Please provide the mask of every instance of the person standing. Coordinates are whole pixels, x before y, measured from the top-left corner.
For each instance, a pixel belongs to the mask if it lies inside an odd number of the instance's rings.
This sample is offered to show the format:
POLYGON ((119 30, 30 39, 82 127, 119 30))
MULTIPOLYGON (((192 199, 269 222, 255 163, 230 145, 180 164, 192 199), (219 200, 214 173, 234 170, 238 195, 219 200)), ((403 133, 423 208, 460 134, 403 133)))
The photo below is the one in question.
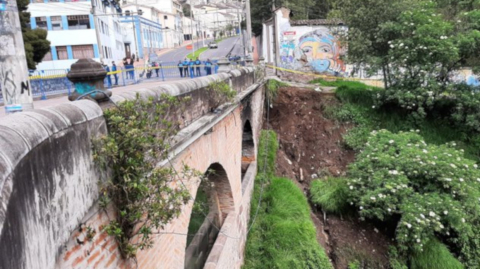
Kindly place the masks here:
POLYGON ((183 64, 180 60, 178 63, 178 67, 180 74, 180 75, 183 79, 184 76, 183 75, 184 66, 183 68, 183 64))
POLYGON ((201 72, 200 68, 201 66, 201 62, 197 56, 197 58, 195 62, 196 76, 199 77, 201 76, 201 72))
POLYGON ((189 67, 190 77, 193 78, 195 77, 195 73, 193 72, 195 72, 194 68, 195 66, 195 62, 191 59, 189 63, 189 67))
POLYGON ((158 79, 159 75, 159 65, 156 61, 155 63, 154 61, 153 66, 155 69, 156 76, 158 79))
POLYGON ((117 67, 114 61, 112 61, 112 72, 114 72, 115 84, 115 86, 118 86, 118 76, 116 72, 117 71, 117 67))
POLYGON ((110 87, 112 86, 111 75, 112 74, 108 74, 110 71, 110 69, 108 65, 104 64, 103 66, 106 72, 107 72, 107 77, 106 75, 107 81, 107 86, 110 87))
POLYGON ((185 58, 183 63, 184 69, 184 76, 187 77, 189 76, 188 72, 189 60, 188 62, 187 58, 185 58))
POLYGON ((212 73, 212 61, 211 63, 210 59, 206 59, 208 60, 205 63, 205 68, 207 75, 211 75, 212 73))

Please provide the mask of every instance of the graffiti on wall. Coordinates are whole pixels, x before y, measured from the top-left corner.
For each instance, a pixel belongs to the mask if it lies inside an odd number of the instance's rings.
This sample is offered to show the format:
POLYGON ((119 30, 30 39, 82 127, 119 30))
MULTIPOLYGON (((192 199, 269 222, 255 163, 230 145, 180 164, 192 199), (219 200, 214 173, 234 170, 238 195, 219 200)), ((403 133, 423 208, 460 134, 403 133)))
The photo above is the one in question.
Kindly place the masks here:
POLYGON ((282 66, 286 68, 323 74, 340 76, 345 74, 345 64, 341 58, 345 53, 338 38, 334 35, 330 29, 326 27, 321 26, 315 28, 295 27, 282 32, 282 39, 280 43, 280 59, 282 66))

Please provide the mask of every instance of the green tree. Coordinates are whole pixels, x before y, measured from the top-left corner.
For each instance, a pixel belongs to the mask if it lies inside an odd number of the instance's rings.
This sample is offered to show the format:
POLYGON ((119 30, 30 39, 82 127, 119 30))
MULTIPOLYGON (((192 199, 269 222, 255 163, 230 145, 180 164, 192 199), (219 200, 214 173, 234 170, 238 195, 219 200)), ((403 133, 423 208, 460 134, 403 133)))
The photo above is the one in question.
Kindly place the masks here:
POLYGON ((412 9, 414 5, 413 1, 407 0, 339 0, 335 3, 337 8, 332 12, 343 20, 349 26, 348 37, 344 37, 348 40, 348 62, 359 65, 366 65, 374 71, 382 69, 384 76, 386 82, 389 71, 389 57, 390 46, 389 41, 395 39, 397 33, 391 31, 391 25, 397 23, 400 15, 403 11, 412 9))
POLYGON ((47 31, 40 29, 35 29, 33 30, 29 28, 30 18, 30 13, 26 12, 29 1, 27 0, 17 0, 18 7, 21 26, 25 48, 27 63, 29 69, 36 69, 36 64, 42 61, 43 57, 50 51, 50 41, 47 40, 47 31))

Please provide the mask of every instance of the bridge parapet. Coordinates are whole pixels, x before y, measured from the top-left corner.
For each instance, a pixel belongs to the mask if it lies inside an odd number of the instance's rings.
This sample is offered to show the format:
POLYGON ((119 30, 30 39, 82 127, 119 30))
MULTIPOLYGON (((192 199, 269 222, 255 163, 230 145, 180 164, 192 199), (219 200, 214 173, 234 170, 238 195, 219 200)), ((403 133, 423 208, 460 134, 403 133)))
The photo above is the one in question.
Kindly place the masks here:
MULTIPOLYGON (((91 255, 94 249, 81 250, 84 245, 77 242, 80 224, 91 218, 105 221, 106 217, 92 210, 98 198, 98 182, 108 178, 106 172, 99 170, 92 160, 91 139, 107 133, 102 107, 95 103, 87 100, 84 100, 14 115, 0 119, 0 268, 72 268, 93 268, 94 263, 99 268, 108 268, 107 263, 99 263, 99 258, 91 255), (72 248, 81 251, 86 258, 81 260, 70 258, 72 248)), ((135 99, 137 94, 144 98, 153 97, 158 101, 162 94, 191 97, 186 110, 176 112, 176 118, 183 129, 210 113, 208 96, 203 91, 210 83, 216 80, 226 81, 239 93, 251 88, 256 82, 254 67, 247 67, 225 73, 167 84, 147 86, 145 88, 111 96, 114 103, 135 99)), ((205 142, 198 142, 206 147, 212 147, 209 152, 208 160, 197 161, 203 165, 216 161, 225 166, 233 187, 236 210, 246 203, 242 202, 241 183, 237 183, 240 176, 241 152, 241 122, 237 125, 236 118, 240 118, 241 108, 231 108, 232 116, 226 118, 224 130, 217 129, 230 141, 224 141, 212 146, 205 142), (227 161, 222 160, 234 155, 240 156, 227 161), (226 156, 221 150, 227 151, 226 156)), ((256 124, 253 129, 258 130, 261 120, 261 104, 257 104, 256 124)), ((103 243, 104 234, 99 234, 100 239, 95 238, 95 242, 103 243)), ((257 94, 256 102, 262 102, 263 94, 257 94)), ((186 208, 185 217, 192 208, 186 208)), ((116 261, 112 266, 121 266, 116 261)), ((192 149, 183 148, 186 152, 192 149)))

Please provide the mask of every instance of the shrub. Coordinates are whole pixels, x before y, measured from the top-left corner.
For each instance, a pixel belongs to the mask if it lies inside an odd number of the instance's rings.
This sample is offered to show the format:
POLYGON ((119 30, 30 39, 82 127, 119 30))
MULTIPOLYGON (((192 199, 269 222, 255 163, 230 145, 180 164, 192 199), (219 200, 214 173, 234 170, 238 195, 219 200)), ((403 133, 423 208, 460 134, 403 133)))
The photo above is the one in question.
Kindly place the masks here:
POLYGON ((412 256, 410 264, 411 264, 410 269, 429 269, 433 268, 438 269, 463 269, 464 267, 452 254, 445 245, 440 242, 436 239, 431 239, 425 244, 424 251, 416 253, 412 256))
POLYGON ((405 255, 424 250, 425 245, 429 239, 437 236, 448 238, 448 242, 461 250, 461 257, 466 263, 477 264, 479 256, 474 253, 480 252, 477 228, 480 219, 478 213, 480 209, 480 173, 474 161, 464 158, 462 151, 456 150, 454 143, 439 146, 426 144, 421 136, 413 132, 394 134, 385 130, 372 133, 364 149, 358 154, 356 162, 350 166, 348 183, 350 201, 356 205, 362 218, 377 219, 382 221, 399 219, 396 231, 396 238, 400 252, 405 255))
POLYGON ((227 102, 229 102, 233 100, 237 93, 236 91, 231 88, 229 84, 224 81, 215 81, 213 82, 207 86, 207 92, 209 96, 209 101, 210 109, 212 112, 221 105, 227 102))
POLYGON ((267 90, 266 92, 267 100, 270 104, 275 100, 278 94, 278 88, 283 87, 290 86, 286 83, 275 79, 269 79, 266 84, 267 90))
POLYGON ((346 179, 342 178, 335 178, 331 177, 326 179, 321 179, 311 182, 310 190, 311 200, 314 204, 318 205, 325 211, 333 213, 341 213, 345 211, 348 207, 348 193, 349 193, 347 184, 346 179))

